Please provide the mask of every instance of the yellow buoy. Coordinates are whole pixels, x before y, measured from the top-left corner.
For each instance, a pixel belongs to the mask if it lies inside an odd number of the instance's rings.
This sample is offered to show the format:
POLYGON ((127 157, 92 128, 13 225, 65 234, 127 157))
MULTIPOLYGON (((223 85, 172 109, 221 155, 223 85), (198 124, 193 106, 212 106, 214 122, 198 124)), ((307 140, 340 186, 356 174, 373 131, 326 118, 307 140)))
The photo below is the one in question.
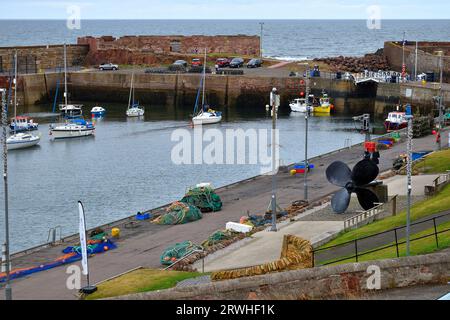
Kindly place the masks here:
POLYGON ((120 229, 116 227, 114 228, 112 228, 111 233, 112 237, 117 238, 120 236, 120 229))
POLYGON ((291 171, 290 169, 290 174, 293 175, 294 175, 298 172, 294 169, 292 169, 291 171))

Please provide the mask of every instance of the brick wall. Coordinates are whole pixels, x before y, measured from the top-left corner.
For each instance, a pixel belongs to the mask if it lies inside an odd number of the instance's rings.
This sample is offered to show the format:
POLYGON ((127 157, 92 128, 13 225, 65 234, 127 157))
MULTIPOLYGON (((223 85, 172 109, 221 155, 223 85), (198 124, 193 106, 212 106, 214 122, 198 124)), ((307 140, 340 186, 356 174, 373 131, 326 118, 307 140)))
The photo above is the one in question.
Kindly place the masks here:
MULTIPOLYGON (((63 67, 64 56, 63 53, 63 45, 51 45, 47 46, 32 46, 10 47, 0 47, 0 59, 2 62, 2 68, 4 73, 14 69, 13 57, 17 49, 18 56, 18 65, 19 73, 39 73, 49 69, 54 69, 58 67, 63 67)), ((69 67, 82 65, 88 52, 89 46, 85 45, 75 45, 67 45, 67 63, 69 67)))
POLYGON ((181 55, 203 54, 205 47, 208 53, 222 53, 232 55, 259 56, 260 52, 260 41, 259 36, 233 35, 201 36, 203 35, 185 36, 176 35, 172 36, 125 36, 118 38, 106 36, 96 38, 90 36, 78 38, 77 44, 82 45, 88 45, 90 49, 88 60, 88 64, 96 64, 109 61, 121 64, 152 64, 159 61, 164 57, 167 59, 171 54, 172 56, 169 61, 173 62, 173 56, 181 55))

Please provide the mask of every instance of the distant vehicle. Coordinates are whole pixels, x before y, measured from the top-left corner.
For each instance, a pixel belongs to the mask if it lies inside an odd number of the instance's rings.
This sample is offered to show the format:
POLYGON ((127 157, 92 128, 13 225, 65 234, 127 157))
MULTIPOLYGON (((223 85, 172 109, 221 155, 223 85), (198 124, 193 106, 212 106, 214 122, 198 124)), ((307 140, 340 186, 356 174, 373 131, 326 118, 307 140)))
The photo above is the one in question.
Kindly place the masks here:
POLYGON ((202 66, 202 64, 201 59, 197 58, 193 58, 195 59, 192 59, 191 66, 202 66))
POLYGON ((262 65, 262 60, 260 59, 258 59, 254 58, 256 59, 252 59, 246 64, 247 68, 254 68, 261 67, 262 65))
POLYGON ((353 81, 355 80, 354 76, 350 73, 348 72, 347 71, 344 75, 344 80, 353 81))
POLYGON ((216 61, 216 65, 219 65, 217 66, 221 68, 228 67, 230 64, 230 60, 227 58, 218 58, 216 61))
POLYGON ((114 70, 114 71, 119 69, 118 65, 110 63, 104 63, 99 66, 99 69, 103 71, 104 70, 114 70))
POLYGON ((230 63, 229 67, 232 68, 238 68, 242 67, 244 63, 244 59, 240 58, 233 58, 230 63))
POLYGON ((180 65, 184 67, 187 67, 188 65, 188 63, 184 60, 177 60, 172 64, 175 65, 180 65))

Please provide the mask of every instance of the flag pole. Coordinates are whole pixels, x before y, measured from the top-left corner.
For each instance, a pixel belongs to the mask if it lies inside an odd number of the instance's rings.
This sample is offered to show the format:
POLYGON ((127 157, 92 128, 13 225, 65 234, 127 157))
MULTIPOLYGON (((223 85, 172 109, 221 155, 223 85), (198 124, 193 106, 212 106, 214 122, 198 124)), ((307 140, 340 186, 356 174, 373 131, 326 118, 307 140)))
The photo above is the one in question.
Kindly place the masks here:
POLYGON ((91 294, 97 291, 97 287, 90 285, 89 266, 88 262, 87 241, 87 232, 85 214, 84 207, 81 201, 78 201, 79 215, 79 223, 80 243, 82 258, 82 262, 83 274, 85 274, 87 279, 87 286, 80 289, 80 292, 86 294, 91 294))

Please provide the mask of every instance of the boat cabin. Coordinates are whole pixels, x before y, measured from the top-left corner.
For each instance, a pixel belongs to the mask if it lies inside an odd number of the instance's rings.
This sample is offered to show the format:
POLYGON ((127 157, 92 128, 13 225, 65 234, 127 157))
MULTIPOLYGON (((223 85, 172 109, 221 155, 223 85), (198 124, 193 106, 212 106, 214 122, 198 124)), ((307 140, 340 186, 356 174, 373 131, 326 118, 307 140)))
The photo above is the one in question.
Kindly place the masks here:
POLYGON ((401 112, 395 111, 397 112, 391 112, 389 113, 387 118, 386 121, 388 121, 391 123, 402 123, 406 122, 405 113, 406 112, 401 112))

